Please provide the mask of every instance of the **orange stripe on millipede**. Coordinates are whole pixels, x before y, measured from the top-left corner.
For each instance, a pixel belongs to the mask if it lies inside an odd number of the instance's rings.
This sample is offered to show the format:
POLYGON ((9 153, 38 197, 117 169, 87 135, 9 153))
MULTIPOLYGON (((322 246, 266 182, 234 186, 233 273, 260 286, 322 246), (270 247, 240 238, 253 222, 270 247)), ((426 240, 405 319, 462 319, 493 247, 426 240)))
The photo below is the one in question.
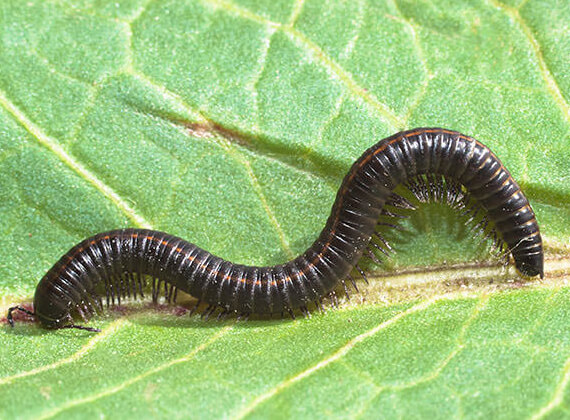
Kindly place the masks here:
MULTIPOLYGON (((454 131, 442 129, 428 129, 426 130, 418 130, 402 134, 387 142, 362 159, 362 160, 351 172, 347 177, 347 181, 343 183, 345 191, 347 185, 353 180, 356 175, 357 171, 370 162, 372 158, 376 156, 390 146, 405 139, 422 134, 444 133, 442 134, 454 135, 463 140, 477 143, 475 144, 488 150, 490 154, 500 165, 500 170, 506 171, 509 175, 508 180, 514 181, 506 169, 493 152, 477 140, 454 131)), ((334 228, 329 232, 327 241, 323 245, 322 249, 303 269, 299 270, 297 277, 301 275, 305 276, 316 264, 320 260, 330 247, 332 238, 336 232, 334 228)), ((344 195, 340 194, 336 212, 333 218, 333 226, 337 225, 344 195)), ((62 265, 58 272, 58 276, 77 255, 86 249, 81 247, 68 257, 70 262, 62 265)), ((238 278, 231 276, 228 278, 233 282, 238 282, 248 284, 252 283, 258 285, 262 283, 258 280, 251 282, 245 277, 238 278)), ((219 269, 213 269, 205 264, 201 264, 200 268, 215 274, 217 276, 219 273, 219 269)), ((93 246, 104 240, 109 240, 111 236, 108 235, 89 242, 89 246, 93 246)), ((182 254, 192 262, 196 258, 183 252, 183 248, 177 247, 175 251, 182 254)), ((291 276, 288 276, 278 280, 281 283, 288 282, 292 282, 291 276)), ((161 244, 169 248, 173 246, 170 242, 161 240, 161 244)), ((138 239, 139 233, 133 233, 129 235, 129 239, 138 239)), ((158 241, 156 237, 147 235, 145 239, 149 241, 158 241)), ((275 286, 278 284, 275 280, 270 280, 270 286, 275 286)), ((513 195, 520 191, 518 188, 513 195)))

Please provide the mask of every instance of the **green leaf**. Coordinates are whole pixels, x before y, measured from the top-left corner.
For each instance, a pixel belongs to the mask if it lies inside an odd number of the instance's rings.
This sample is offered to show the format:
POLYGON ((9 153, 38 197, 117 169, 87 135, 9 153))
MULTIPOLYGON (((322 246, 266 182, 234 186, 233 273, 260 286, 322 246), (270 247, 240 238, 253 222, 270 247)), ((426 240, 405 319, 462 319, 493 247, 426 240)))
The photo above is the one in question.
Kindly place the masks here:
POLYGON ((128 226, 150 227, 181 236, 222 257, 241 263, 263 265, 283 262, 309 247, 324 225, 338 187, 350 165, 366 148, 396 131, 417 126, 444 126, 474 136, 495 151, 527 194, 539 220, 546 246, 546 279, 542 282, 522 280, 512 269, 502 272, 454 213, 435 205, 421 207, 405 225, 407 231, 386 233, 397 252, 383 267, 368 266, 377 276, 349 302, 306 320, 209 321, 175 316, 172 309, 136 306, 123 315, 113 312, 90 322, 104 332, 49 331, 21 322, 0 332, 0 418, 108 417, 338 417, 507 418, 568 416, 570 369, 570 291, 566 286, 570 264, 570 72, 570 6, 566 0, 450 1, 199 0, 154 2, 146 0, 3 1, 0 9, 0 310, 31 299, 38 280, 73 244, 97 232, 128 226))

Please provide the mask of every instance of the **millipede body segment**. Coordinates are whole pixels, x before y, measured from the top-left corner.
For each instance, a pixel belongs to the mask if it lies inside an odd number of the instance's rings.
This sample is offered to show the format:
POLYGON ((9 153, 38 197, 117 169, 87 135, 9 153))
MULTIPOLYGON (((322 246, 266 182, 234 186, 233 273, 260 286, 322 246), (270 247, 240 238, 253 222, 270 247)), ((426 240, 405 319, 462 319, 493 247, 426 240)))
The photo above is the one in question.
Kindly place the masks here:
POLYGON ((179 289, 207 304, 210 312, 218 308, 225 314, 233 312, 243 315, 306 311, 312 301, 319 305, 321 299, 350 277, 350 273, 369 246, 380 217, 388 206, 410 208, 406 199, 394 193, 396 186, 405 185, 420 201, 430 194, 448 202, 443 196, 468 197, 484 210, 483 231, 490 224, 513 257, 518 270, 526 276, 543 276, 543 249, 537 221, 528 201, 505 167, 489 149, 475 139, 454 131, 438 128, 418 128, 385 138, 369 149, 355 162, 343 180, 325 227, 312 245, 303 253, 291 261, 274 266, 262 267, 239 265, 224 260, 182 239, 162 232, 139 229, 116 230, 98 234, 79 243, 66 253, 39 282, 34 299, 33 314, 43 327, 58 328, 73 326, 73 318, 79 315, 86 319, 103 306, 103 302, 119 302, 126 296, 144 296, 143 286, 147 279, 152 279, 152 296, 155 300, 163 287, 169 300, 179 289))

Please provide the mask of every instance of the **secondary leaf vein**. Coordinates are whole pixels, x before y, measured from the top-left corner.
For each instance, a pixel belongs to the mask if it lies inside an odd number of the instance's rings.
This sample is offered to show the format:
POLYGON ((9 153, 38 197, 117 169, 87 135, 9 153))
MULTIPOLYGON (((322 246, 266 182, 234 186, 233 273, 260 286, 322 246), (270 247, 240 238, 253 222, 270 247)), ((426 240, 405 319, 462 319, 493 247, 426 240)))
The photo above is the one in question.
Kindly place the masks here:
POLYGON ((37 375, 49 370, 54 370, 62 366, 76 361, 87 355, 97 344, 105 340, 109 337, 113 335, 124 326, 129 324, 129 321, 124 319, 120 319, 113 322, 103 329, 102 332, 97 334, 75 353, 68 357, 47 365, 42 366, 28 371, 24 371, 8 377, 0 378, 0 386, 8 384, 17 379, 37 375))
POLYGON ((98 393, 71 401, 50 411, 40 414, 37 418, 42 420, 54 417, 63 412, 78 406, 98 400, 117 393, 130 386, 152 375, 178 364, 184 363, 192 359, 199 353, 216 341, 233 328, 233 324, 221 329, 215 334, 211 336, 208 340, 195 348, 187 354, 177 359, 172 360, 149 370, 122 383, 113 387, 107 389, 98 393))
POLYGON ((4 107, 40 144, 55 155, 72 170, 86 181, 92 185, 124 213, 136 226, 144 228, 151 228, 150 224, 143 216, 138 214, 128 203, 128 202, 117 194, 111 187, 106 184, 74 157, 64 150, 57 140, 47 135, 20 110, 12 103, 8 99, 4 92, 0 90, 0 105, 4 107))
POLYGON ((301 32, 289 24, 284 25, 270 20, 264 17, 258 15, 233 3, 222 0, 203 0, 205 3, 241 17, 272 27, 282 30, 292 41, 296 43, 317 60, 336 78, 342 81, 349 90, 356 96, 360 97, 369 104, 376 110, 382 119, 395 129, 402 129, 406 123, 397 114, 356 82, 351 74, 344 69, 330 57, 316 44, 308 38, 301 32))
POLYGON ((536 413, 530 418, 533 420, 537 420, 545 417, 551 412, 562 404, 564 400, 564 395, 569 382, 570 382, 570 356, 566 361, 564 365, 563 374, 555 389, 551 400, 536 413))
POLYGON ((489 300, 489 295, 483 295, 464 324, 460 331, 455 343, 455 348, 449 353, 447 357, 440 362, 432 371, 414 381, 405 384, 385 387, 384 390, 394 390, 398 391, 408 389, 437 379, 443 371, 455 357, 458 354, 462 351, 465 345, 464 341, 467 331, 478 315, 486 306, 489 300))
POLYGON ((538 41, 535 37, 532 31, 520 14, 519 10, 517 9, 501 3, 497 0, 489 0, 497 9, 502 10, 515 22, 519 25, 527 39, 536 58, 540 71, 542 77, 546 84, 548 92, 549 92, 560 109, 566 121, 570 124, 570 105, 566 102, 556 81, 547 64, 538 41))
POLYGON ((296 375, 278 384, 274 387, 256 398, 232 418, 240 419, 243 418, 252 412, 263 402, 275 396, 290 386, 308 377, 331 364, 341 359, 358 344, 380 332, 392 326, 402 319, 417 312, 422 311, 439 301, 444 300, 449 300, 450 296, 445 295, 432 298, 401 312, 388 320, 365 332, 353 338, 331 355, 323 359, 316 364, 300 372, 296 375))

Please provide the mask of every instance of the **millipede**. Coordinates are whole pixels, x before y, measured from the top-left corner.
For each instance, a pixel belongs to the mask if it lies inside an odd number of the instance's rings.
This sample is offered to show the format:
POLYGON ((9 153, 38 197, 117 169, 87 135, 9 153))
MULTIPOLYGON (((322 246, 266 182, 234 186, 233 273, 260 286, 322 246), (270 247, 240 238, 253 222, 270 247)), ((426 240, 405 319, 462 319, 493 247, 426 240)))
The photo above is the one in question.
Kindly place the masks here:
POLYGON ((79 318, 86 322, 96 313, 127 298, 141 298, 150 293, 155 303, 163 293, 167 301, 175 301, 178 289, 197 299, 196 309, 200 304, 207 306, 202 315, 207 318, 218 309, 218 317, 234 313, 240 318, 256 314, 308 314, 313 307, 321 308, 322 298, 333 295, 341 283, 347 293, 350 284, 358 291, 353 272, 361 275, 367 283, 365 272, 358 263, 363 256, 375 259, 376 251, 388 253, 390 245, 378 231, 378 226, 398 227, 396 223, 380 222, 381 216, 398 217, 401 209, 417 209, 413 202, 393 190, 401 186, 420 202, 439 201, 470 214, 477 230, 486 238, 493 238, 494 244, 508 256, 512 255, 517 270, 524 276, 544 276, 542 240, 533 210, 519 186, 494 153, 479 141, 455 131, 439 128, 417 128, 387 137, 368 149, 351 167, 340 186, 329 217, 320 235, 305 252, 285 264, 261 267, 235 264, 218 257, 180 238, 158 231, 132 228, 105 232, 83 240, 62 256, 40 281, 36 288, 32 311, 19 305, 9 308, 7 319, 14 326, 13 311, 23 311, 46 328, 75 328, 93 331, 98 329, 73 323, 79 318))

